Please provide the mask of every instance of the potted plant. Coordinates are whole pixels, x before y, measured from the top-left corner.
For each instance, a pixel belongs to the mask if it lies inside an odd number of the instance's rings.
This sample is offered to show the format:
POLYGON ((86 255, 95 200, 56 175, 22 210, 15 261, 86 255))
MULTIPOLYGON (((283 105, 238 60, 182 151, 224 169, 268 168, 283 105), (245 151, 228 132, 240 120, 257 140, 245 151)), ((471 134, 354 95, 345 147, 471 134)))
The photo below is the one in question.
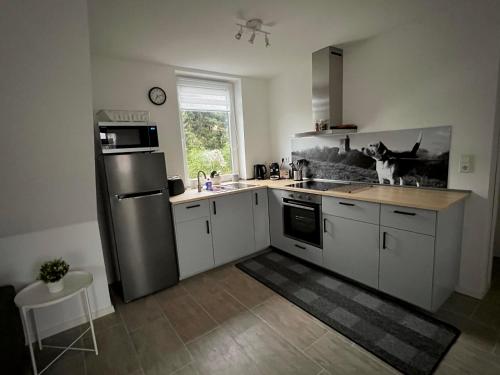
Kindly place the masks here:
POLYGON ((43 263, 40 268, 39 279, 43 281, 47 285, 49 292, 53 293, 57 293, 63 290, 64 286, 63 282, 63 278, 69 270, 69 265, 61 258, 48 261, 43 263))

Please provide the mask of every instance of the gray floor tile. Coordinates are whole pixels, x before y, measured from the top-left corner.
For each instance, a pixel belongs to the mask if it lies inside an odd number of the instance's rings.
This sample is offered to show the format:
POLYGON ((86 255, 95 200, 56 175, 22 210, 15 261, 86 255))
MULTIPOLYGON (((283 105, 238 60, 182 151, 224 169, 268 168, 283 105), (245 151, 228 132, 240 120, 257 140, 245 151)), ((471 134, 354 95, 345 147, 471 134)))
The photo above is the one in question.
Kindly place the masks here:
POLYGON ((310 315, 295 306, 283 298, 278 296, 273 296, 267 301, 253 309, 254 313, 264 320, 290 342, 300 349, 306 348, 319 338, 319 337, 327 332, 327 329, 321 325, 310 315))
POLYGON ((479 304, 480 301, 474 298, 457 293, 453 293, 447 301, 443 305, 440 309, 449 311, 453 313, 470 317, 479 304))
POLYGON ((140 364, 130 338, 124 326, 120 325, 109 329, 106 333, 98 336, 99 355, 97 356, 93 353, 85 353, 85 364, 88 375, 98 375, 107 374, 111 375, 137 374, 141 373, 140 364))
POLYGON ((118 306, 118 310, 122 317, 129 331, 132 332, 145 324, 160 318, 163 316, 161 309, 154 296, 149 296, 118 306))
POLYGON ((334 333, 328 333, 319 339, 319 340, 306 350, 306 353, 320 365, 333 374, 390 374, 394 372, 383 365, 381 361, 375 359, 368 353, 355 348, 349 341, 339 337, 339 335, 334 333))
POLYGON ((152 375, 169 374, 184 367, 191 361, 191 357, 185 346, 177 336, 175 332, 170 325, 165 319, 159 319, 145 325, 131 333, 132 340, 134 344, 143 370, 146 375, 152 375))
POLYGON ((184 342, 188 342, 205 333, 211 330, 218 325, 197 302, 190 295, 186 294, 172 298, 164 299, 159 301, 162 309, 176 331, 184 342))

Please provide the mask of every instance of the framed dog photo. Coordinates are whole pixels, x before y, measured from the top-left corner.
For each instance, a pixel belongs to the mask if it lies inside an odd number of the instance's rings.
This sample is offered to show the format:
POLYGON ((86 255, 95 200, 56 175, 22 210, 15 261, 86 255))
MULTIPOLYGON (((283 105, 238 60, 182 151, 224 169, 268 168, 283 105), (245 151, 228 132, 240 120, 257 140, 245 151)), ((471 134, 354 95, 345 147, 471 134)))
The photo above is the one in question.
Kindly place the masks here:
POLYGON ((446 188, 448 184, 449 160, 451 137, 451 126, 362 133, 354 133, 346 135, 315 136, 300 138, 292 138, 292 160, 307 159, 305 177, 312 178, 399 185, 446 188))

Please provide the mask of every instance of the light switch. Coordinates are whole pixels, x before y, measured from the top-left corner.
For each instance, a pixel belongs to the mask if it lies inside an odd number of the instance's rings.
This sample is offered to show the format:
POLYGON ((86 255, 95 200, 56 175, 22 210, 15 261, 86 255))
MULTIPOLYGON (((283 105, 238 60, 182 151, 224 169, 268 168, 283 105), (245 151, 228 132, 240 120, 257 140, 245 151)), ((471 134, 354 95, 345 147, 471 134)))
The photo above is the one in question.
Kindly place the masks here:
POLYGON ((459 169, 460 167, 460 173, 472 173, 473 171, 473 156, 471 155, 461 155, 460 160, 459 169))

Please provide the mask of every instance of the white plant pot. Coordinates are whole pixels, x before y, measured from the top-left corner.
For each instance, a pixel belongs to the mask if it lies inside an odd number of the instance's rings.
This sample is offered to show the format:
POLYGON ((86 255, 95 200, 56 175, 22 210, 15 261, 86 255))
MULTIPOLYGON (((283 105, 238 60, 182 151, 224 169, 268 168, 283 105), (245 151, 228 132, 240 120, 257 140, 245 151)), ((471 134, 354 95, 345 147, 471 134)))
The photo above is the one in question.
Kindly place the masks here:
POLYGON ((46 283, 47 286, 50 293, 58 293, 62 291, 64 287, 64 284, 63 279, 60 279, 59 281, 46 283))

